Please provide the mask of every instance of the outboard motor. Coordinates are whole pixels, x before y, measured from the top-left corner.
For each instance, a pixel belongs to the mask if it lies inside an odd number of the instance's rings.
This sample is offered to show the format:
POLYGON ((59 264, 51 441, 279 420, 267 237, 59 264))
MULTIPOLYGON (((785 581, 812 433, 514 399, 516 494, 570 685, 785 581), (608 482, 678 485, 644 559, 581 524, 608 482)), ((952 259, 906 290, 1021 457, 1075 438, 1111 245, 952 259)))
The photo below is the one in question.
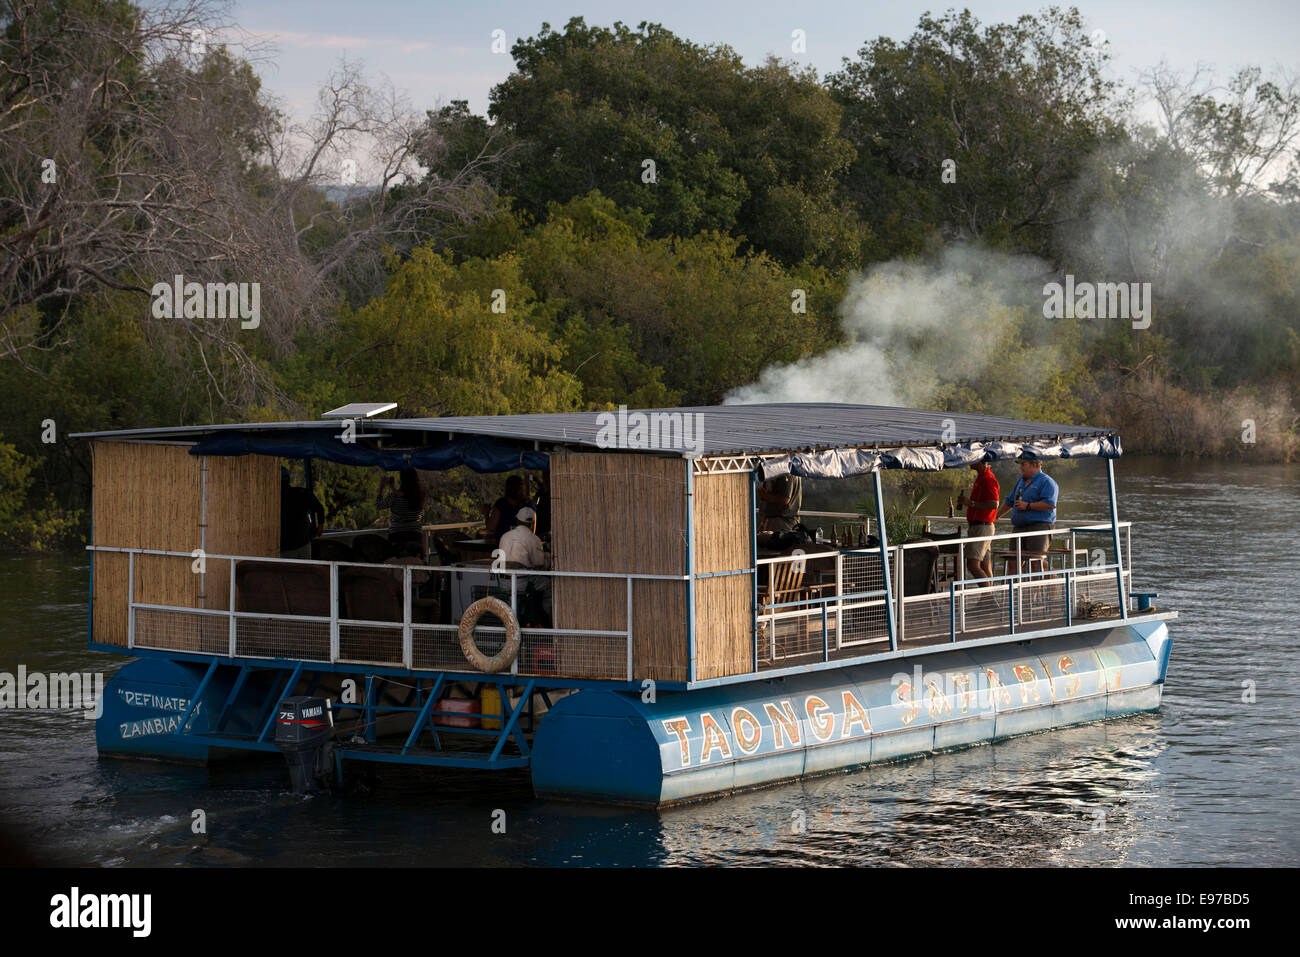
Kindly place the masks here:
POLYGON ((284 754, 288 763, 292 786, 295 794, 315 790, 321 781, 328 781, 332 765, 332 716, 325 698, 313 696, 295 696, 282 699, 277 706, 275 744, 284 754))

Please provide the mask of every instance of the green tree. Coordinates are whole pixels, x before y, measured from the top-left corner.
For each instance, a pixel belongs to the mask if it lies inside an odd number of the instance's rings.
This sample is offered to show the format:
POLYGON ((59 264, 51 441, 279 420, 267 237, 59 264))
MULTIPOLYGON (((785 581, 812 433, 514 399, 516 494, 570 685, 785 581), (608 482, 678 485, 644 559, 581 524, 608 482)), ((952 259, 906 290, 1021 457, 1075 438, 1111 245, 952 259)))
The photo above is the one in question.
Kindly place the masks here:
POLYGON ((501 189, 514 197, 519 207, 540 220, 551 202, 564 202, 597 189, 621 206, 639 208, 652 216, 654 238, 718 231, 740 237, 788 265, 808 259, 828 263, 857 262, 860 241, 855 222, 834 203, 835 180, 854 155, 839 134, 839 110, 813 73, 773 60, 749 69, 728 46, 697 46, 656 24, 641 23, 635 31, 618 22, 610 29, 587 26, 582 18, 573 18, 560 33, 545 23, 539 35, 515 43, 516 72, 492 90, 490 112, 509 132, 517 149, 501 180, 501 189), (654 163, 654 182, 645 182, 647 160, 654 163))
POLYGON ((457 266, 446 256, 422 247, 391 273, 385 293, 356 311, 346 309, 325 337, 302 341, 300 353, 281 368, 285 390, 310 408, 324 409, 366 394, 397 402, 402 414, 414 416, 477 415, 564 411, 579 406, 579 382, 559 368, 560 348, 544 338, 528 320, 534 301, 514 257, 469 261, 457 266))
POLYGON ((918 252, 935 240, 978 239, 989 245, 1050 255, 1054 225, 1074 216, 1071 186, 1084 158, 1121 134, 1114 115, 1116 87, 1103 73, 1108 54, 1091 42, 1077 9, 1050 8, 1040 14, 982 28, 970 11, 921 16, 916 32, 903 44, 883 36, 871 42, 827 80, 843 110, 843 134, 858 153, 843 182, 844 192, 880 238, 887 255, 918 252), (943 180, 945 161, 955 162, 953 182, 943 180))
POLYGON ((596 194, 552 207, 549 219, 529 232, 517 248, 529 285, 554 307, 551 334, 566 344, 568 366, 591 387, 590 401, 634 404, 638 398, 677 399, 690 404, 718 402, 729 390, 753 380, 771 362, 790 361, 825 347, 835 335, 831 309, 837 298, 838 281, 820 269, 788 270, 763 253, 746 252, 738 239, 715 232, 688 238, 651 239, 639 233, 641 214, 620 209, 610 199, 596 194), (598 382, 597 349, 584 340, 598 330, 616 338, 612 356, 624 355, 598 382), (656 392, 660 374, 659 369, 666 392, 656 392))
POLYGON ((58 506, 49 495, 42 506, 32 507, 31 490, 38 461, 22 454, 12 445, 0 440, 0 545, 35 551, 43 551, 63 544, 76 531, 82 520, 81 512, 68 512, 58 506))

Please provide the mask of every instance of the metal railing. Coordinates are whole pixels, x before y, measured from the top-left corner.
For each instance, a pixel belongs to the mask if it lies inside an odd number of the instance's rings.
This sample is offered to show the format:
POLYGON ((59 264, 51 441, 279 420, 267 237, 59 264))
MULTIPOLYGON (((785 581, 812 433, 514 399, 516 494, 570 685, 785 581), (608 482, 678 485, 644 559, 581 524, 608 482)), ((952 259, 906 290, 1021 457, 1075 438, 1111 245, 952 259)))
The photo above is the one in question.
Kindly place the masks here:
MULTIPOLYGON (((429 606, 420 592, 451 596, 453 609, 491 594, 508 603, 518 619, 525 591, 539 580, 579 579, 622 583, 625 627, 605 629, 520 627, 521 648, 510 668, 511 675, 633 680, 633 581, 638 580, 687 580, 687 576, 556 571, 483 565, 386 564, 210 554, 91 545, 87 550, 126 555, 128 604, 127 647, 196 653, 242 659, 286 659, 438 671, 477 672, 460 650, 458 613, 451 623, 417 620, 416 609, 429 606), (228 577, 228 592, 221 608, 136 600, 141 562, 147 557, 190 563, 196 581, 198 601, 207 602, 208 584, 219 567, 228 577), (240 568, 275 565, 291 570, 307 570, 319 592, 300 588, 292 594, 298 611, 258 611, 241 607, 240 568), (347 617, 341 614, 343 588, 358 568, 369 581, 400 585, 400 602, 393 602, 386 618, 347 617), (445 591, 435 578, 453 576, 445 591), (306 614, 302 605, 324 605, 306 614)), ((474 641, 485 655, 494 655, 505 642, 505 626, 480 623, 474 629, 474 641)), ((292 582, 283 585, 287 601, 292 582)), ((172 584, 180 578, 173 570, 172 584)))
POLYGON ((1107 549, 1080 547, 1080 537, 1104 533, 1108 545, 1114 532, 1110 523, 1070 522, 1048 530, 916 541, 887 547, 890 591, 885 590, 878 546, 844 549, 814 542, 787 556, 757 559, 757 566, 766 569, 766 584, 760 584, 754 618, 755 658, 762 667, 869 653, 871 645, 890 647, 888 608, 893 609, 898 647, 995 635, 1072 624, 1081 618, 1126 617, 1130 575, 1129 522, 1119 523, 1124 543, 1121 556, 1107 555, 1107 549), (1003 563, 1003 574, 988 578, 967 578, 967 556, 970 546, 989 541, 995 562, 1003 563), (909 577, 915 589, 917 574, 907 566, 909 554, 919 550, 939 551, 934 566, 925 566, 926 591, 908 591, 909 577), (772 590, 781 566, 793 564, 796 585, 785 592, 772 590), (1049 550, 1043 553, 1026 549, 1024 539, 1049 537, 1049 550), (940 562, 950 574, 940 575, 940 562), (1059 558, 1061 568, 1050 567, 1059 558))
MULTIPOLYGON (((606 582, 607 602, 625 604, 623 628, 522 627, 520 651, 509 671, 514 675, 633 681, 633 581, 692 581, 691 576, 533 570, 474 563, 447 565, 391 564, 228 555, 90 545, 90 551, 127 556, 127 647, 255 659, 281 659, 381 666, 432 671, 475 672, 459 644, 459 616, 471 601, 490 593, 507 602, 517 618, 531 582, 571 579, 606 582), (264 610, 240 600, 240 568, 278 565, 314 576, 310 587, 294 593, 295 610, 264 610), (372 580, 388 576, 401 598, 391 603, 387 617, 347 616, 344 592, 359 568, 372 580), (191 600, 177 570, 163 576, 151 564, 146 570, 148 597, 167 596, 162 601, 138 601, 141 565, 146 558, 190 564, 197 579, 191 600), (431 601, 420 595, 438 594, 439 621, 426 620, 431 601), (208 594, 214 577, 223 595, 208 594), (437 576, 451 576, 444 589, 437 576)), ((882 646, 896 651, 910 644, 949 642, 1073 623, 1081 617, 1126 615, 1131 572, 1127 522, 1118 524, 1120 539, 1108 523, 1075 522, 1051 530, 911 542, 887 547, 888 591, 879 547, 804 546, 807 553, 755 560, 754 568, 693 576, 697 579, 745 573, 766 577, 766 586, 755 586, 753 637, 754 668, 855 657, 882 646), (987 540, 997 552, 1004 573, 991 579, 967 578, 966 550, 987 540), (917 549, 937 549, 951 574, 929 573, 930 585, 920 592, 908 557, 917 549), (1067 543, 1039 560, 1024 547, 1023 539, 1044 536, 1067 543), (796 586, 774 596, 771 587, 780 566, 797 563, 796 586), (1080 547, 1080 539, 1099 534, 1105 546, 1120 542, 1122 555, 1080 547), (1049 567, 1059 557, 1064 567, 1049 567)), ((473 632, 482 653, 492 656, 504 644, 505 627, 481 622, 473 632)))

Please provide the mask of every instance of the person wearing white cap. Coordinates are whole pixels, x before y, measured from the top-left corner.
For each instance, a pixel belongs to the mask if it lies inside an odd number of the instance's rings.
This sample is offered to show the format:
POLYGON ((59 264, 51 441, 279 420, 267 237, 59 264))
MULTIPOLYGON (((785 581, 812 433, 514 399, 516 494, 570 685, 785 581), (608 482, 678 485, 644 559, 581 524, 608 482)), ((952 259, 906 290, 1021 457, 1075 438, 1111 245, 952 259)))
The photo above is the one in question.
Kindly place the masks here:
MULTIPOLYGON (((535 533, 537 518, 536 512, 530 507, 524 506, 515 513, 518 524, 511 528, 501 537, 499 545, 507 568, 545 569, 550 567, 549 555, 543 548, 541 540, 535 533)), ((522 585, 540 597, 546 616, 550 615, 551 591, 551 581, 549 576, 528 576, 523 578, 522 585)))
POLYGON ((548 557, 542 546, 541 539, 535 534, 536 512, 530 507, 525 506, 517 510, 515 518, 518 523, 502 536, 499 544, 504 556, 506 566, 512 568, 546 568, 549 564, 548 557))

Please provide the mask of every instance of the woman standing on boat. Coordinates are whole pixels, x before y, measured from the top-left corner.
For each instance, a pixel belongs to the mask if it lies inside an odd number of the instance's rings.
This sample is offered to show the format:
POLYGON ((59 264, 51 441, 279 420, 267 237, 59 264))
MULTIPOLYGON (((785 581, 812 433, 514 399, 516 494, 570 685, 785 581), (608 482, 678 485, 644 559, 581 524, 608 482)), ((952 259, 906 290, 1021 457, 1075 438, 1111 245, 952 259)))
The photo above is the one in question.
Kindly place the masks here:
POLYGON ((398 484, 394 484, 392 476, 385 474, 381 480, 376 501, 376 509, 389 509, 390 515, 388 540, 398 554, 423 552, 422 517, 424 497, 417 471, 409 468, 401 471, 398 484))

